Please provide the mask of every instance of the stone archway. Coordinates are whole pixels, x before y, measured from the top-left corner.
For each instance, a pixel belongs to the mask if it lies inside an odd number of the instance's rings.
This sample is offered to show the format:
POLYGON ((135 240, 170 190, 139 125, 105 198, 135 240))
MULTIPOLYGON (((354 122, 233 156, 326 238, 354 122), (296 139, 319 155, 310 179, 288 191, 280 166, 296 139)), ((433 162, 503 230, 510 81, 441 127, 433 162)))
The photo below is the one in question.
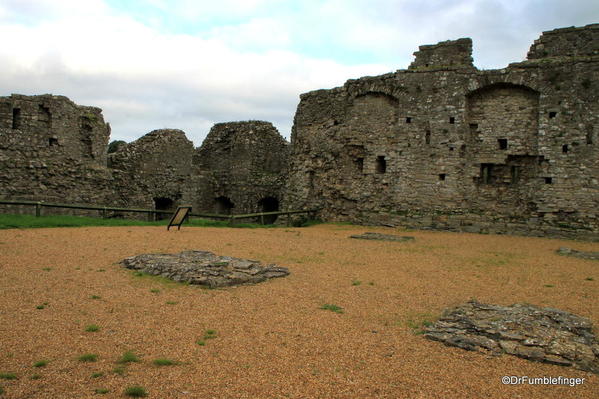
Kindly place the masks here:
MULTIPOLYGON (((154 205, 154 209, 161 211, 172 211, 176 208, 173 200, 167 197, 153 197, 154 205)), ((155 217, 156 220, 161 220, 170 218, 170 215, 167 214, 157 213, 155 217)))
POLYGON ((230 215, 232 212, 232 210, 235 206, 233 202, 232 202, 230 198, 223 196, 222 196, 215 198, 215 200, 214 209, 217 214, 223 214, 230 215))
MULTIPOLYGON (((279 211, 279 202, 277 198, 268 196, 263 198, 258 202, 258 206, 261 212, 272 212, 279 211)), ((267 215, 269 216, 264 216, 263 221, 264 219, 264 224, 272 224, 277 220, 278 215, 267 215)))

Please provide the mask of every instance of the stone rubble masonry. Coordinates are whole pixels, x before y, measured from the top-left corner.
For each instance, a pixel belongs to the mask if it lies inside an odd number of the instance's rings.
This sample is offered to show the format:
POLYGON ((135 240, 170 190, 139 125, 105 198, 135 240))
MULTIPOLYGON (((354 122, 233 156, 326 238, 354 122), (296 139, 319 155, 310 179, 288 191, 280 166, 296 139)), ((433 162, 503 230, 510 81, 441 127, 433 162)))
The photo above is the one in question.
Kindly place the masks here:
POLYGON ((502 233, 599 239, 599 24, 546 31, 531 47, 527 60, 496 70, 478 70, 472 65, 472 40, 465 38, 420 47, 410 68, 379 76, 349 80, 341 87, 301 94, 289 145, 269 122, 254 121, 215 124, 201 147, 195 149, 181 130, 156 130, 129 144, 116 146, 114 153, 106 154, 110 130, 98 108, 78 106, 65 97, 48 95, 0 97, 0 198, 166 209, 190 203, 196 213, 244 213, 285 209, 321 209, 318 216, 323 220, 484 233, 502 233))
POLYGON ((301 94, 291 137, 291 151, 284 206, 291 209, 320 208, 319 218, 329 221, 347 221, 363 224, 379 224, 483 233, 502 233, 599 239, 599 56, 597 52, 599 24, 546 32, 532 45, 528 60, 497 70, 479 70, 472 66, 470 39, 462 39, 421 47, 409 69, 378 76, 349 80, 341 87, 301 94))

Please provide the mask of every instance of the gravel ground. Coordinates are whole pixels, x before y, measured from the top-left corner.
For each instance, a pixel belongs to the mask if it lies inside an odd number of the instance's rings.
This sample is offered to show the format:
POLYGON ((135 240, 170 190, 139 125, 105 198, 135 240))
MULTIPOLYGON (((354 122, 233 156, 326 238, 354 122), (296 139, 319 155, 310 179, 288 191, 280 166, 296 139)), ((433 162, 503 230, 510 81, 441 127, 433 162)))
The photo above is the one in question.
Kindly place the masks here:
POLYGON ((164 227, 139 227, 0 230, 0 373, 14 373, 17 379, 0 379, 1 398, 78 398, 123 397, 127 386, 142 385, 152 398, 591 398, 599 398, 599 375, 507 356, 493 357, 448 347, 418 335, 418 326, 440 314, 443 309, 474 298, 481 302, 507 305, 518 302, 559 308, 589 318, 599 327, 599 262, 556 255, 554 251, 561 246, 599 252, 599 244, 548 239, 416 231, 408 233, 388 228, 323 225, 306 228, 250 229, 188 228, 167 232, 164 227), (210 290, 137 276, 117 264, 122 258, 143 253, 172 253, 190 249, 211 251, 218 254, 259 260, 290 268, 291 275, 252 286, 210 290), (502 385, 501 376, 585 378, 579 386, 502 385), (359 241, 347 237, 367 231, 416 236, 412 242, 359 241), (120 365, 115 363, 125 351, 133 351, 142 361, 120 365), (159 367, 152 362, 159 357, 175 360, 179 364, 159 367), (81 362, 77 358, 86 353, 98 354, 97 362, 81 362), (325 303, 340 306, 344 313, 320 309, 325 303), (205 330, 216 330, 216 338, 204 339, 205 330), (99 325, 98 332, 86 332, 87 325, 99 325), (44 367, 32 367, 39 360, 49 361, 44 367), (105 396, 93 392, 100 388, 110 390, 105 396))

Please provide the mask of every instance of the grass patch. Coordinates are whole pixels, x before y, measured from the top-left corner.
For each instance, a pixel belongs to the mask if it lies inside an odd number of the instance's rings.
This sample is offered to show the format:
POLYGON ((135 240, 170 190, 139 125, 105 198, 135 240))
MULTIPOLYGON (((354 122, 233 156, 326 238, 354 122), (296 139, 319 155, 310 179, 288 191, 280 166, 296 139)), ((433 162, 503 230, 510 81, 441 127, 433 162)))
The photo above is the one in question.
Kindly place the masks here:
POLYGON ((548 288, 552 288, 555 286, 552 284, 545 284, 544 287, 548 288))
POLYGON ((86 325, 85 331, 88 332, 96 332, 100 330, 100 327, 98 325, 92 324, 87 326, 86 325))
MULTIPOLYGON (((37 228, 62 227, 81 227, 106 226, 110 227, 125 226, 166 226, 169 220, 167 219, 154 222, 135 220, 112 218, 98 218, 64 215, 52 215, 36 217, 31 215, 0 214, 0 229, 37 228)), ((192 218, 184 223, 184 226, 197 227, 213 227, 236 228, 278 228, 277 226, 271 225, 264 225, 253 223, 236 223, 231 225, 226 221, 205 220, 205 219, 192 218)))
POLYGON ((125 389, 125 392, 124 392, 126 396, 135 397, 146 397, 147 395, 147 391, 141 386, 137 385, 135 386, 131 386, 125 389))
POLYGON ((45 308, 45 305, 41 304, 43 305, 40 305, 36 306, 36 309, 41 310, 45 308))
MULTIPOLYGON (((138 280, 143 281, 151 282, 159 284, 164 287, 175 287, 187 286, 191 285, 187 282, 178 282, 159 275, 155 275, 141 271, 136 271, 132 273, 134 278, 138 280)), ((160 290, 156 288, 152 288, 150 291, 157 294, 160 290)))
POLYGON ((36 373, 34 375, 33 373, 30 377, 31 380, 36 380, 41 379, 41 375, 36 373))
POLYGON ((37 367, 37 368, 41 367, 45 367, 49 362, 46 360, 39 360, 33 364, 33 367, 37 367))
POLYGON ((9 380, 16 380, 17 378, 17 376, 13 373, 0 373, 0 379, 9 380))
POLYGON ((587 281, 594 281, 594 278, 592 277, 588 277, 584 279, 587 281))
POLYGON ((339 314, 344 313, 343 308, 340 307, 340 306, 333 304, 325 304, 321 306, 320 309, 324 310, 328 310, 339 314))
POLYGON ((128 352, 124 352, 120 359, 116 362, 122 364, 134 362, 141 362, 140 358, 131 351, 126 351, 128 352))
POLYGON ((205 340, 198 340, 197 339, 196 344, 200 346, 205 346, 206 344, 205 340))
POLYGON ((179 303, 176 301, 167 301, 166 304, 171 305, 175 305, 179 303))
POLYGON ((96 362, 98 358, 98 356, 97 354, 93 354, 90 353, 86 354, 79 356, 78 360, 81 362, 96 362))
POLYGON ((419 335, 424 333, 424 327, 430 327, 437 318, 435 315, 428 313, 417 313, 408 317, 406 321, 406 326, 412 329, 413 333, 419 335))
POLYGON ((353 280, 352 282, 352 286, 357 286, 361 285, 361 281, 357 280, 353 280))
POLYGON ((93 295, 89 298, 96 300, 101 299, 101 297, 97 295, 93 295))
POLYGON ((209 339, 213 339, 217 337, 217 331, 212 329, 206 329, 204 333, 204 338, 205 340, 209 339))
POLYGON ((103 376, 105 374, 102 372, 98 372, 91 374, 91 377, 94 378, 98 378, 103 376))
POLYGON ((99 388, 94 390, 94 393, 99 394, 105 394, 111 391, 108 390, 110 389, 103 388, 99 388))
POLYGON ((150 289, 150 292, 155 293, 160 293, 160 290, 155 288, 154 289, 150 289))
POLYGON ((178 362, 165 358, 160 358, 153 360, 153 362, 152 363, 157 366, 168 366, 177 365, 178 363, 178 362))
POLYGON ((118 375, 122 376, 126 374, 126 367, 124 366, 117 366, 111 371, 114 373, 118 375))

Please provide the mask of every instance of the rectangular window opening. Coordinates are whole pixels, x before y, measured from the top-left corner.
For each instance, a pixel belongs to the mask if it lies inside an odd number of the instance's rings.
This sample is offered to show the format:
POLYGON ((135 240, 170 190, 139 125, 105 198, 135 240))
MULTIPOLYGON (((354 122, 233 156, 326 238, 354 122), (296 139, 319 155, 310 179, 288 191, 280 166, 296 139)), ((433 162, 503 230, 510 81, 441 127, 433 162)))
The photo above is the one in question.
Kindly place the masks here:
POLYGON ((438 175, 440 181, 445 181, 446 179, 446 174, 444 173, 438 175))
POLYGON ((557 112, 555 111, 550 111, 549 114, 549 118, 555 118, 557 116, 557 112))
POLYGON ((49 146, 57 146, 58 144, 58 139, 54 137, 50 137, 52 138, 49 138, 49 146))
POLYGON ((21 109, 19 108, 13 108, 12 119, 12 129, 19 129, 21 125, 21 109))
POLYGON ((512 184, 516 184, 519 183, 520 177, 520 167, 518 166, 511 166, 511 182, 512 184))
POLYGON ((385 156, 377 156, 376 163, 376 173, 382 174, 386 172, 386 163, 385 156))
POLYGON ((483 183, 486 184, 490 184, 491 182, 492 174, 492 170, 493 164, 481 164, 481 178, 483 183))
POLYGON ((455 124, 455 117, 450 117, 449 119, 449 123, 451 124, 455 124))
POLYGON ((469 126, 471 132, 474 132, 478 130, 478 124, 474 123, 470 123, 469 126))
POLYGON ((411 123, 412 121, 412 117, 406 117, 405 122, 407 123, 411 123))
POLYGON ((363 164, 364 158, 356 158, 354 162, 355 162, 356 168, 358 172, 362 173, 363 171, 363 164))
POLYGON ((427 145, 430 144, 431 140, 431 131, 429 130, 428 129, 425 133, 425 142, 427 145))
POLYGON ((501 150, 506 150, 508 147, 508 140, 506 139, 498 139, 498 143, 500 151, 501 150))
POLYGON ((565 145, 562 145, 562 153, 568 153, 569 149, 568 145, 567 144, 563 144, 565 145))
POLYGON ((553 184, 553 178, 551 177, 545 177, 544 180, 545 184, 553 184))

